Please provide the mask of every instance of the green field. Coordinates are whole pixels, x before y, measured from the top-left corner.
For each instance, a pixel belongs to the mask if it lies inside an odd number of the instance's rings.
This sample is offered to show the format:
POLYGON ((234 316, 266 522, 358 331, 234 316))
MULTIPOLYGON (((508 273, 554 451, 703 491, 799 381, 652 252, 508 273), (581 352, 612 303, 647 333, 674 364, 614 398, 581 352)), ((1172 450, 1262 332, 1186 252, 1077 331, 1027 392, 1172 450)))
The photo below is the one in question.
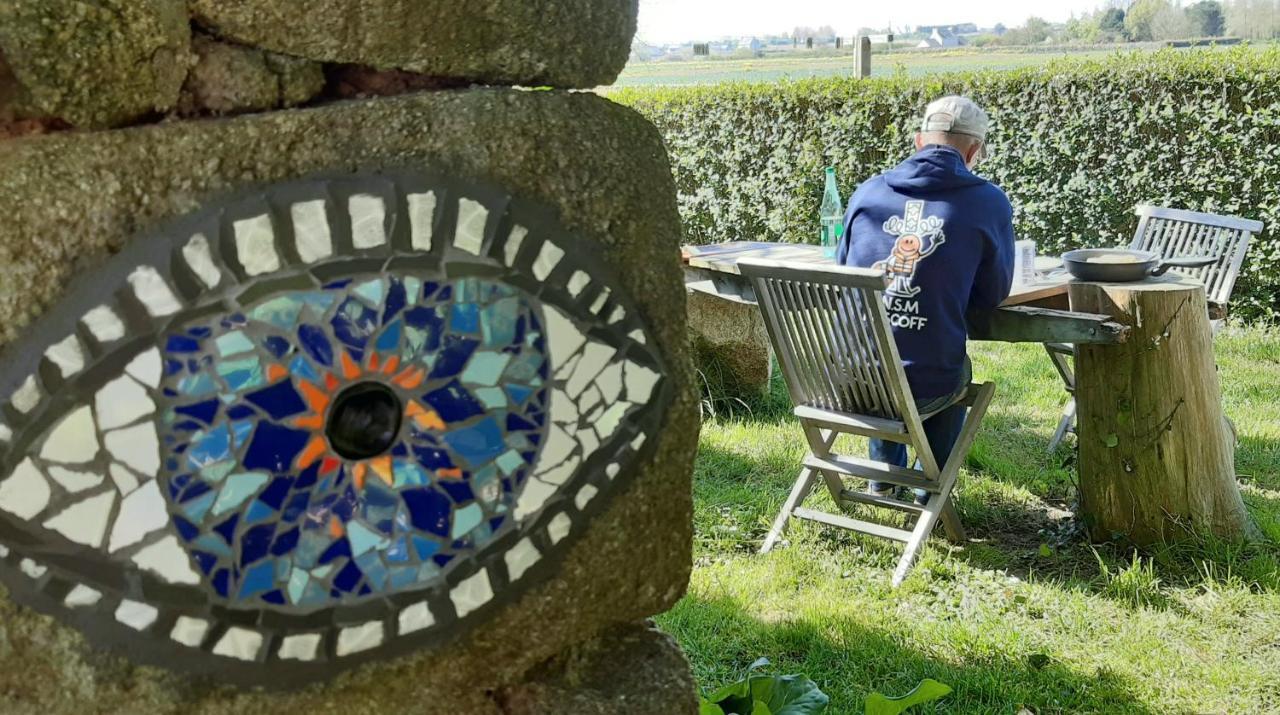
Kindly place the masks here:
MULTIPOLYGON (((1052 455, 1045 450, 1066 395, 1040 346, 973 344, 976 378, 995 381, 999 390, 957 487, 956 504, 972 542, 956 549, 936 535, 902 589, 893 591, 888 584, 900 546, 804 522, 792 528, 789 546, 763 557, 755 553, 798 472, 806 444, 779 386, 770 402, 728 417, 725 403, 703 426, 695 475, 695 567, 688 597, 658 622, 678 639, 689 657, 700 685, 707 689, 737 679, 760 656, 772 660, 771 673, 806 673, 832 697, 828 715, 859 715, 867 694, 902 695, 926 677, 950 684, 954 694, 911 712, 1009 715, 1063 713, 1280 713, 1280 420, 1280 333, 1262 328, 1234 328, 1216 340, 1226 411, 1241 430, 1237 466, 1245 500, 1265 539, 1250 546, 1203 542, 1150 549, 1136 554, 1117 545, 1089 546, 1069 514, 1076 493, 1069 445, 1052 455)), ((824 494, 820 508, 834 509, 824 494)))
MULTIPOLYGON (((626 67, 615 86, 680 86, 712 84, 731 81, 769 82, 781 80, 853 75, 855 58, 851 55, 822 57, 806 56, 776 56, 744 60, 721 59, 632 63, 626 67)), ((1015 49, 932 51, 905 50, 872 55, 872 76, 890 76, 900 73, 916 76, 947 72, 981 70, 1006 70, 1037 66, 1061 59, 1101 59, 1121 52, 1120 48, 1058 51, 1015 49)), ((1122 51, 1131 52, 1134 46, 1124 46, 1122 51)))

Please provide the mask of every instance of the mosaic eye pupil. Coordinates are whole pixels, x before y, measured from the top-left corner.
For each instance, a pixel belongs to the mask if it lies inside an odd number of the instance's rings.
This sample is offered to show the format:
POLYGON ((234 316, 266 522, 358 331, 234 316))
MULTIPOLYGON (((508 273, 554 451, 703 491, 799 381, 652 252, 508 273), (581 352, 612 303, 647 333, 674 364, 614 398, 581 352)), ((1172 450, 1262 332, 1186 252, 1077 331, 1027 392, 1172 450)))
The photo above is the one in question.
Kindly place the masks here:
POLYGON ((404 408, 400 399, 388 386, 377 382, 364 382, 346 389, 336 398, 326 426, 326 434, 335 451, 344 458, 354 460, 368 459, 385 453, 393 446, 399 432, 404 408))

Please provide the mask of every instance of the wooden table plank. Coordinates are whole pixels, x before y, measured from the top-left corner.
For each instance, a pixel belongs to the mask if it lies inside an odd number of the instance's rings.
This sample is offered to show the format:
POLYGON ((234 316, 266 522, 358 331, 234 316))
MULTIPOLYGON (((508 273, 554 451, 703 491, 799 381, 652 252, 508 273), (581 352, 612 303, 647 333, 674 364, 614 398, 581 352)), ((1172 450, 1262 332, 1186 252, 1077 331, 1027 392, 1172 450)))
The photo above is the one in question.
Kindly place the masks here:
MULTIPOLYGON (((732 275, 740 275, 737 263, 744 259, 781 261, 800 263, 827 263, 832 260, 824 256, 821 247, 812 245, 741 241, 705 246, 690 246, 682 248, 682 256, 690 267, 732 275)), ((1015 285, 1008 299, 1001 305, 1010 306, 1024 305, 1067 294, 1071 276, 1065 273, 1059 273, 1025 286, 1015 285)))

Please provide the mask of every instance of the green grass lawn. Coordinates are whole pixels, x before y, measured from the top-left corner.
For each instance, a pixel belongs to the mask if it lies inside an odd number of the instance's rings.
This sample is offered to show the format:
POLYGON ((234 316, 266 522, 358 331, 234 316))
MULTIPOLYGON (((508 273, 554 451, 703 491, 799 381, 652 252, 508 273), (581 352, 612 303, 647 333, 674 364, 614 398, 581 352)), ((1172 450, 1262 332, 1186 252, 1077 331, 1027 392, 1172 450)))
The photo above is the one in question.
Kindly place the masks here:
MULTIPOLYGON (((722 59, 633 63, 628 65, 614 86, 679 86, 713 84, 732 81, 766 82, 837 76, 853 76, 855 58, 850 54, 835 56, 807 56, 801 52, 795 56, 769 56, 757 59, 722 59)), ((872 55, 872 76, 879 77, 903 73, 912 77, 947 72, 979 70, 1009 70, 1043 65, 1055 60, 1070 59, 1101 59, 1120 52, 1151 51, 1151 47, 1122 46, 1102 49, 1034 50, 1006 49, 927 51, 906 50, 872 55)), ((1217 51, 1210 49, 1196 49, 1186 51, 1217 51)))
POLYGON ((956 505, 974 543, 955 550, 937 534, 902 589, 893 592, 888 583, 900 546, 804 522, 792 526, 789 546, 762 557, 755 552, 795 478, 805 447, 779 388, 767 404, 704 423, 695 477, 695 568, 688 597, 659 621, 685 648, 704 689, 737 679, 759 656, 771 659, 775 672, 808 674, 831 696, 831 713, 861 713, 863 697, 874 691, 900 696, 927 677, 952 685, 954 694, 920 712, 981 713, 1212 713, 1280 713, 1280 332, 1237 328, 1219 337, 1217 346, 1227 409, 1242 436, 1237 467, 1247 503, 1268 541, 1250 546, 1202 542, 1135 553, 1119 546, 1086 544, 1070 516, 1075 490, 1070 445, 1051 455, 1045 452, 1065 394, 1039 346, 974 344, 975 379, 996 381, 999 392, 956 490, 956 505))

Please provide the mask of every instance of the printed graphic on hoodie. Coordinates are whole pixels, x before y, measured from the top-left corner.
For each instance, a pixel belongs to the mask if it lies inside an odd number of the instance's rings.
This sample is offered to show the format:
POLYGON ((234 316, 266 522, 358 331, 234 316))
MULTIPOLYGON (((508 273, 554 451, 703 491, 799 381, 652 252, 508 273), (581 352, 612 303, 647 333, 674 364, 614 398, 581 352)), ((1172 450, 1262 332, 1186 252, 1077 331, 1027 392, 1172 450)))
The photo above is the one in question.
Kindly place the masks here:
MULTIPOLYGON (((946 240, 944 231, 945 221, 937 217, 924 217, 926 202, 914 200, 906 202, 903 217, 891 217, 882 227, 886 233, 897 238, 890 256, 883 261, 874 264, 872 268, 883 269, 891 276, 892 282, 886 293, 899 298, 914 298, 923 290, 913 285, 918 264, 933 254, 946 240)), ((904 307, 901 301, 890 301, 889 309, 893 311, 897 305, 904 307)))

